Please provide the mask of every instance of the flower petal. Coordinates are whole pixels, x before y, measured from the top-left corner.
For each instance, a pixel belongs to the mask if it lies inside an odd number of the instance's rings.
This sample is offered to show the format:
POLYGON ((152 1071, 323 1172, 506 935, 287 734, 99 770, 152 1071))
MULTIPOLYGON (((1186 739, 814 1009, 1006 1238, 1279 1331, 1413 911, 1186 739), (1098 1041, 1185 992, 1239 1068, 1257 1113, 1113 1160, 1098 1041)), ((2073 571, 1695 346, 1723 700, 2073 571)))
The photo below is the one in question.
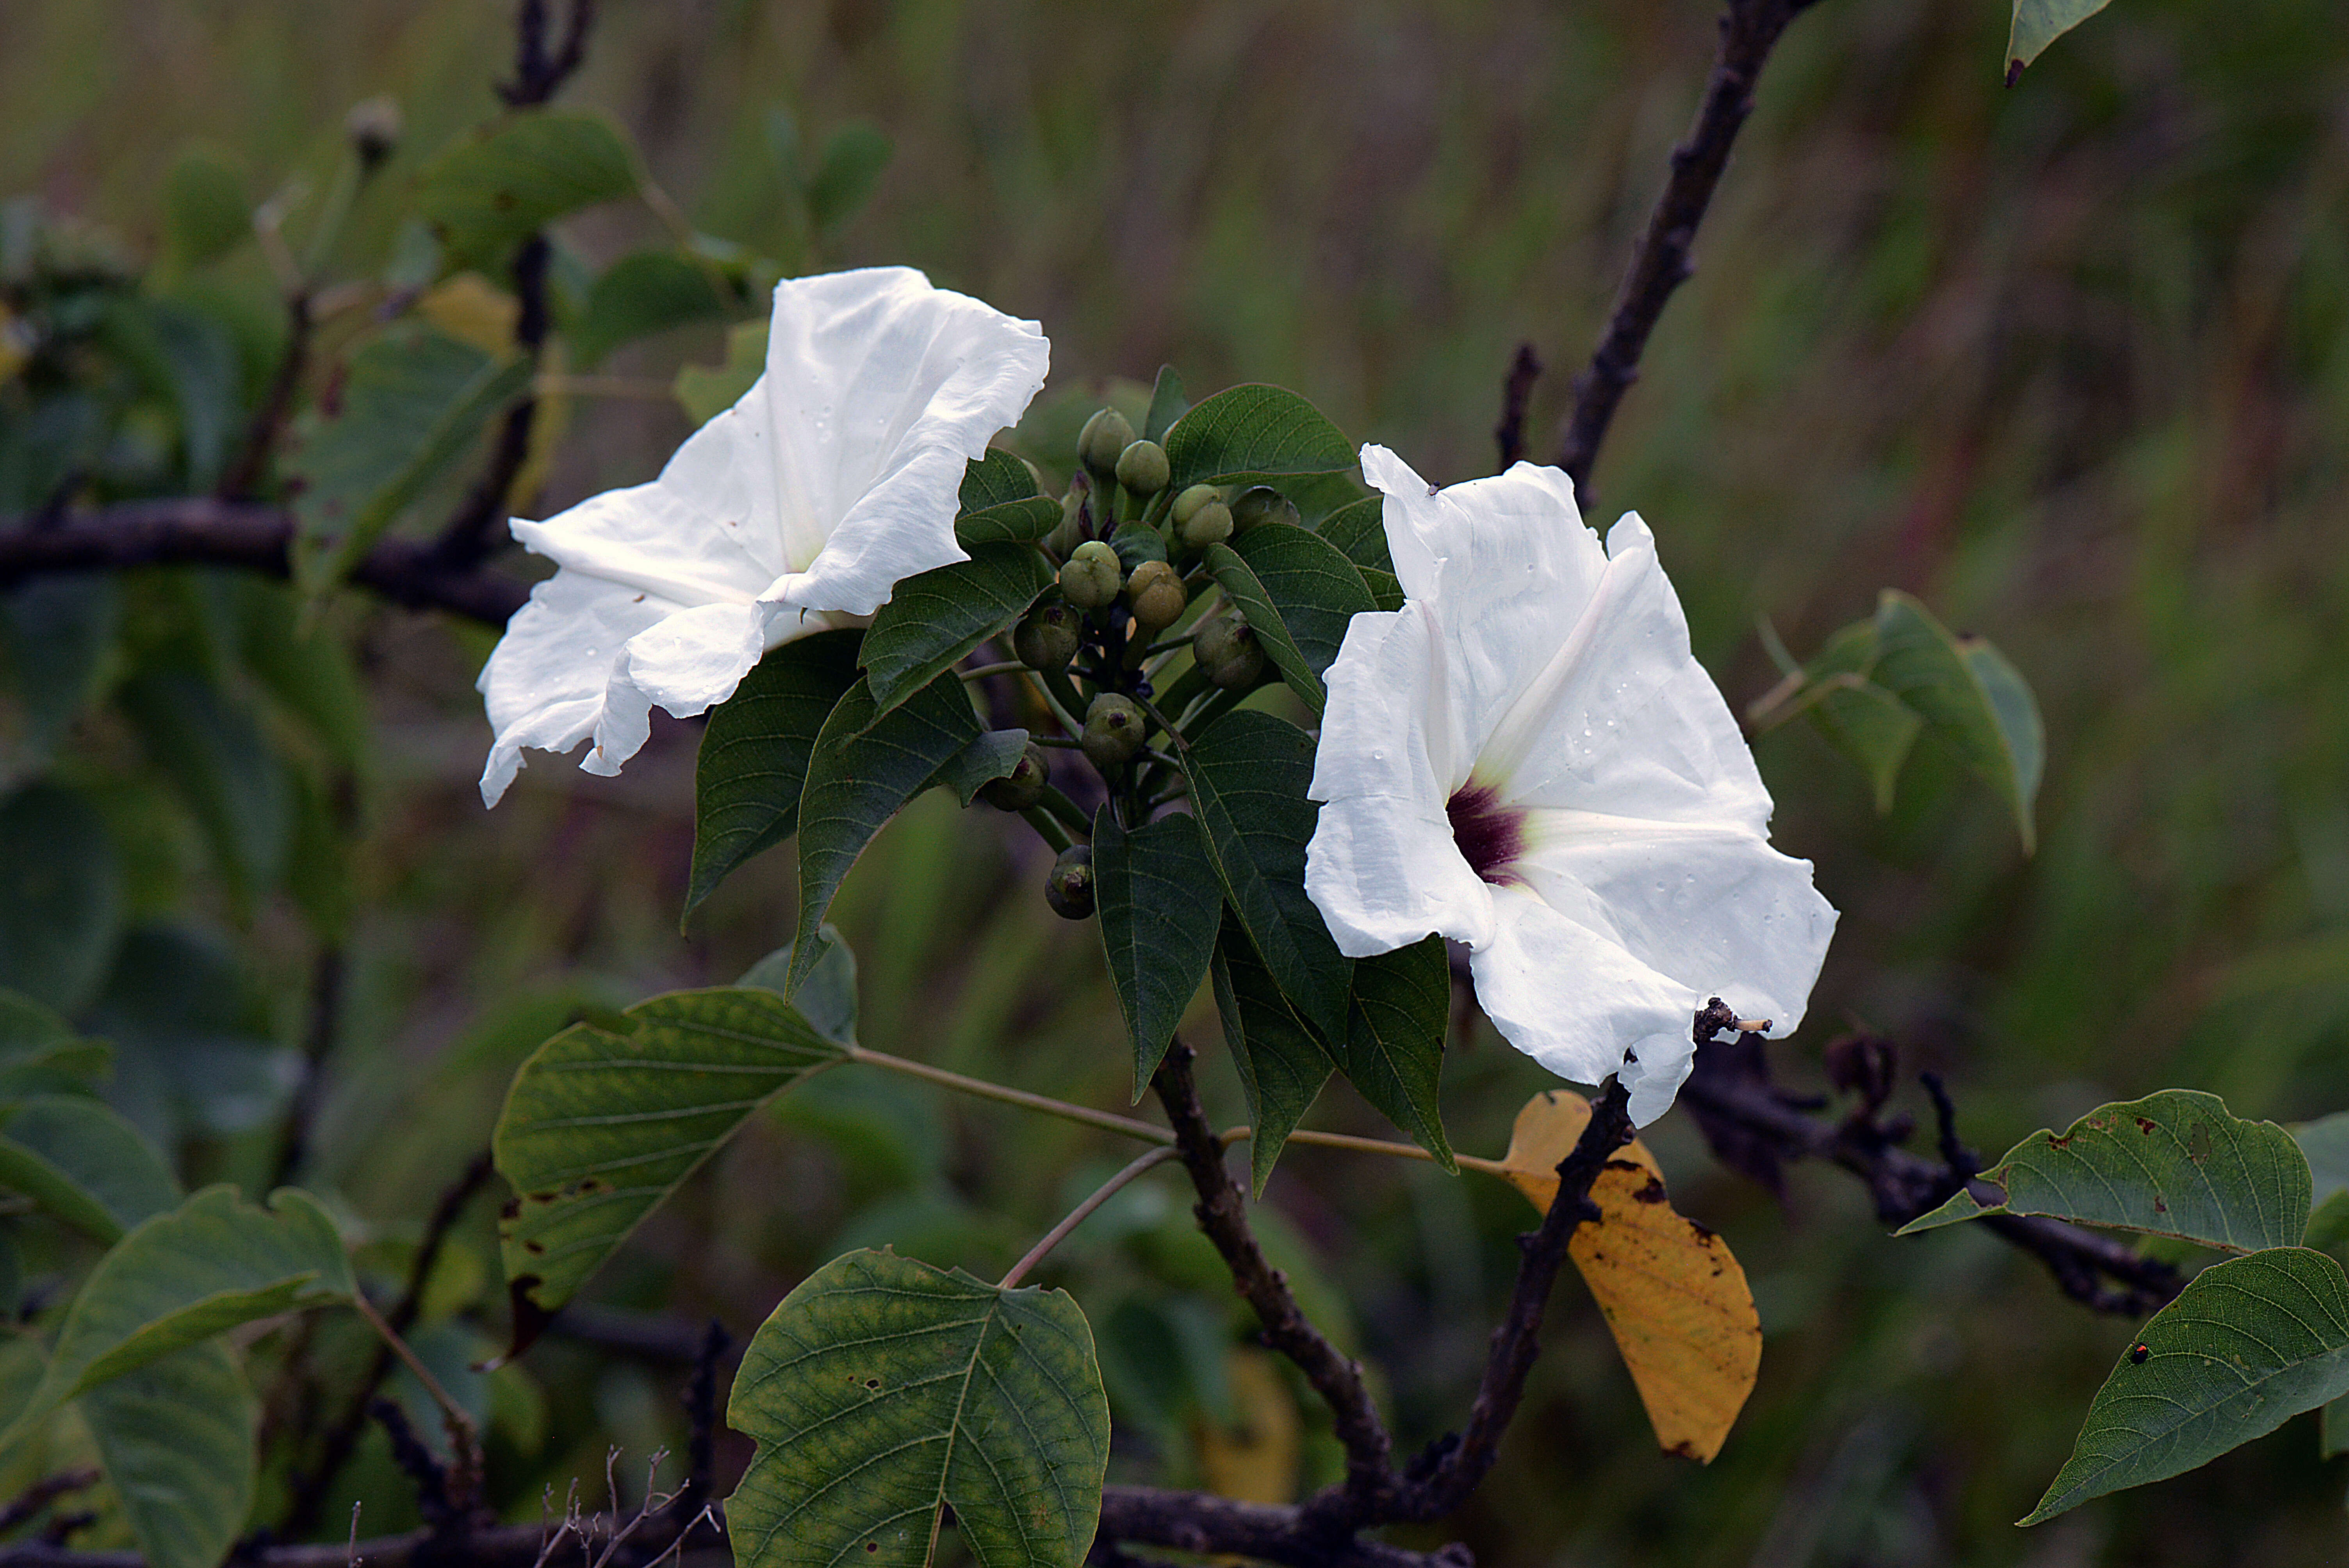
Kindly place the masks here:
POLYGON ((1631 1093, 1630 1109, 1635 1122, 1644 1126, 1667 1109, 1693 1057, 1693 1016, 1702 1001, 1692 988, 1658 974, 1616 942, 1554 909, 1527 887, 1504 886, 1494 889, 1495 933, 1491 942, 1472 951, 1471 968, 1479 1004, 1505 1038, 1548 1069, 1569 1080, 1592 1085, 1619 1073, 1631 1093))
POLYGON ((903 577, 968 558, 952 532, 964 466, 983 454, 991 437, 1016 421, 1046 378, 1050 351, 1038 324, 1014 319, 969 296, 933 287, 921 273, 906 268, 874 268, 784 281, 776 289, 761 411, 772 443, 775 507, 787 573, 761 596, 810 610, 871 614, 903 577))
POLYGON ((485 806, 494 806, 523 765, 523 747, 564 753, 598 729, 616 664, 629 640, 685 605, 585 573, 564 570, 534 587, 528 601, 512 618, 477 682, 496 735, 480 785, 485 806))
POLYGON ((1361 613, 1350 620, 1339 656, 1327 672, 1329 696, 1309 795, 1325 802, 1308 849, 1305 887, 1343 954, 1359 958, 1393 950, 1436 932, 1463 942, 1482 942, 1491 927, 1491 894, 1456 847, 1445 806, 1451 791, 1444 762, 1445 707, 1432 619, 1422 606, 1409 605, 1400 613, 1361 613))
POLYGON ((1513 701, 1478 758, 1512 804, 1574 809, 1667 821, 1737 823, 1757 834, 1764 832, 1773 806, 1738 727, 1718 688, 1691 652, 1685 619, 1644 521, 1630 513, 1610 531, 1606 570, 1563 643, 1551 633, 1552 657, 1513 701))
POLYGON ((1367 445, 1361 454, 1363 474, 1386 495, 1381 517, 1405 597, 1429 606, 1440 629, 1450 707, 1464 745, 1454 755, 1452 787, 1466 782, 1469 767, 1516 696, 1538 676, 1557 647, 1562 630, 1577 624, 1609 563, 1597 536, 1581 524, 1569 481, 1560 470, 1519 462, 1504 474, 1434 490, 1393 453, 1367 445))
POLYGON ((1572 810, 1534 810, 1526 820, 1528 849, 1513 868, 1529 888, 1567 918, 1613 940, 1647 967, 1689 988, 1700 999, 1720 995, 1742 1017, 1769 1017, 1774 1036, 1785 1036, 1799 1025, 1837 922, 1837 913, 1813 885, 1811 865, 1775 851, 1760 836, 1729 823, 1664 823, 1572 810))

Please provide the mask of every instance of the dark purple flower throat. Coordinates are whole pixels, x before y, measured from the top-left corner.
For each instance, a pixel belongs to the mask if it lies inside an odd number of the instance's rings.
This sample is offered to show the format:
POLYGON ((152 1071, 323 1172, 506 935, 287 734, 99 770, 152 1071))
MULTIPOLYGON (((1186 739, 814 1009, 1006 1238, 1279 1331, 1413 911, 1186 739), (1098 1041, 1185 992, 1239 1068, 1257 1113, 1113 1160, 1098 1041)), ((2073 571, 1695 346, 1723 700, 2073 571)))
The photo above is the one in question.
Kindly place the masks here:
POLYGON ((1445 808, 1456 846, 1475 873, 1485 882, 1498 884, 1515 881, 1508 869, 1524 850, 1523 814, 1502 804, 1495 789, 1472 784, 1456 791, 1448 800, 1445 808))

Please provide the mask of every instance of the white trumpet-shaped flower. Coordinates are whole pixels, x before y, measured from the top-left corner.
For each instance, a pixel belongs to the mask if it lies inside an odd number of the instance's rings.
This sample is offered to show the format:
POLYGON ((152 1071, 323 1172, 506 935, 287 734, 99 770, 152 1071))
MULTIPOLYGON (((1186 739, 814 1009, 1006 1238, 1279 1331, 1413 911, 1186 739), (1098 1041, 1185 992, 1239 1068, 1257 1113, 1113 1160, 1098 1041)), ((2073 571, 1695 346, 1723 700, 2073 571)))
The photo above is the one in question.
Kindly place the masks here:
POLYGON ((1019 417, 1046 378, 1049 348, 1040 329, 903 268, 874 268, 785 281, 776 288, 764 373, 740 400, 688 438, 653 482, 599 494, 545 521, 513 521, 515 537, 559 566, 510 622, 479 681, 496 736, 481 784, 484 801, 494 805, 520 768, 524 746, 561 753, 592 738, 584 769, 615 774, 646 740, 652 705, 686 717, 725 700, 766 650, 817 630, 862 624, 908 576, 968 558, 953 533, 964 467, 1019 417))
POLYGON ((1782 1035, 1798 1024, 1837 919, 1803 862, 1772 850, 1765 836, 1772 803, 1724 699, 1691 652, 1686 623, 1645 523, 1628 514, 1602 544, 1581 521, 1567 475, 1535 465, 1437 490, 1386 449, 1363 449, 1363 475, 1384 494, 1383 524, 1406 601, 1399 612, 1356 614, 1332 667, 1311 792, 1323 805, 1309 853, 1306 886, 1343 954, 1364 958, 1439 934, 1467 945, 1478 1001, 1506 1039, 1559 1076, 1588 1084, 1619 1072, 1640 1125, 1667 1109, 1692 1060, 1692 1016, 1714 995, 1782 1035))

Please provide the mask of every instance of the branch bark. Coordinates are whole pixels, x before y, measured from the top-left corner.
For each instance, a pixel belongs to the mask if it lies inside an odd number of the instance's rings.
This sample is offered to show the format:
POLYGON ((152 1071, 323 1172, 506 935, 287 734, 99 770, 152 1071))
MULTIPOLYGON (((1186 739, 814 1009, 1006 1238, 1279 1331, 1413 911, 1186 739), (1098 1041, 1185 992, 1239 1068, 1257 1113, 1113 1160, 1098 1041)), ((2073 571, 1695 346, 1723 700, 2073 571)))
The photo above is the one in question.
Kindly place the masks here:
POLYGON ((1671 156, 1671 174, 1650 215, 1592 357, 1574 383, 1574 404, 1560 429, 1556 464, 1571 477, 1586 513, 1596 507, 1588 480, 1596 456, 1624 394, 1636 379, 1643 350, 1671 295, 1693 272, 1692 254, 1695 234, 1717 187, 1738 133, 1752 112, 1755 85, 1775 45, 1787 24, 1814 0, 1730 0, 1720 21, 1720 40, 1707 87, 1690 131, 1671 156))

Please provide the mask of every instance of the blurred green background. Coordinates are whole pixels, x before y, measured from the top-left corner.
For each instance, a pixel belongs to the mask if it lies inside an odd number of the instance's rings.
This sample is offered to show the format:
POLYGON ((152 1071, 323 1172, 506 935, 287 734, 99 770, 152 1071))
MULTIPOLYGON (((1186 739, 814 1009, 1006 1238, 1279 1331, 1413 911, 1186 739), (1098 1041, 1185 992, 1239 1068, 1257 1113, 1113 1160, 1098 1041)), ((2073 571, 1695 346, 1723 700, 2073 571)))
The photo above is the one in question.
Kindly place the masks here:
MULTIPOLYGON (((1892 584, 1998 642, 2037 687, 2050 735, 2037 856, 1943 758, 1920 757, 1880 821, 1857 775, 1800 725, 1760 744, 1784 848, 1812 858, 1844 919, 1806 1028, 1778 1057, 1794 1080, 1847 1019, 1886 1031, 1955 1085, 1969 1139, 1988 1151, 2100 1101, 2182 1084, 2285 1120, 2349 1107, 2349 41, 2334 0, 2120 0, 2003 90, 1997 0, 1825 0, 1795 25, 1596 477, 1607 514, 1635 507, 1653 523, 1705 659, 1740 707, 1772 684, 1755 618, 1806 651, 1892 584)), ((1362 4, 605 0, 585 70, 564 98, 623 122, 695 226, 806 267, 900 261, 1046 325, 1069 397, 1176 364, 1195 393, 1240 379, 1278 381, 1446 481, 1490 471, 1503 370, 1522 339, 1551 365, 1533 404, 1538 457, 1704 77, 1715 14, 1697 0, 1362 4), (858 119, 895 143, 870 207, 817 246, 781 200, 783 168, 858 119)), ((1711 1468, 1661 1457, 1588 1296, 1562 1285, 1529 1406, 1457 1532, 1488 1565, 2316 1564, 2349 1558, 2344 1466, 2320 1464, 2309 1418, 2196 1473, 2017 1532, 2132 1326, 2091 1318, 1990 1237, 1961 1231, 1892 1243, 1840 1172, 1798 1171, 1785 1208, 1713 1165, 1684 1116, 1652 1131, 1681 1208, 1724 1233, 1754 1277, 1769 1339, 1754 1404, 1711 1468)), ((471 688, 484 634, 355 601, 347 607, 378 740, 361 791, 357 916, 315 1177, 394 1249, 486 1135, 512 1068, 578 1005, 730 979, 790 931, 790 854, 771 854, 676 931, 691 834, 692 727, 668 723, 617 781, 539 758, 494 818, 472 788, 489 734, 471 688)), ((859 1243, 998 1269, 1123 1151, 1071 1128, 839 1075, 757 1124, 598 1281, 601 1340, 553 1337, 496 1388, 500 1499, 533 1518, 541 1488, 681 1439, 674 1335, 713 1315, 742 1336, 806 1269, 859 1243)), ((342 5, 18 0, 0 12, 0 197, 28 194, 151 255, 165 172, 191 140, 233 158, 255 199, 326 179, 352 103, 390 93, 408 129, 375 198, 492 109, 512 19, 496 0, 354 0, 342 5)), ((1128 1068, 1090 932, 1048 914, 1034 845, 933 794, 866 855, 836 913, 863 961, 865 1044, 1105 1106, 1120 1104, 1128 1068)), ((1408 1443, 1458 1424, 1530 1210, 1485 1178, 1299 1149, 1268 1195, 1283 1245, 1350 1304, 1408 1443)), ((1260 1364, 1226 1358, 1227 1296, 1164 1176, 1103 1214, 1047 1273, 1085 1303, 1110 1363, 1123 1478, 1305 1485, 1329 1460, 1260 1364)), ((303 1037, 312 940, 285 908, 208 894, 187 847, 124 779, 112 823, 144 913, 201 908, 278 1042, 303 1037)), ((670 403, 577 401, 543 509, 651 475, 688 427, 670 403)), ((1445 1106, 1459 1146, 1493 1154, 1540 1075, 1479 1026, 1455 1043, 1445 1106)), ((470 1213, 437 1331, 451 1367, 500 1321, 492 1204, 470 1213)), ((623 349, 604 369, 651 380, 723 355, 715 327, 623 349)), ((569 222, 563 242, 592 265, 660 235, 639 208, 569 222)), ((401 1523, 405 1491, 371 1448, 348 1478, 374 1530, 401 1523)), ((260 1181, 233 1133, 197 1131, 189 1160, 260 1181)), ((365 206, 343 246, 356 265, 389 246, 389 219, 365 206)), ((1386 1130, 1333 1084, 1318 1125, 1386 1130)), ((1206 1076, 1236 1119, 1237 1088, 1212 1049, 1206 1076)), ((266 287, 250 254, 220 287, 266 287)))

